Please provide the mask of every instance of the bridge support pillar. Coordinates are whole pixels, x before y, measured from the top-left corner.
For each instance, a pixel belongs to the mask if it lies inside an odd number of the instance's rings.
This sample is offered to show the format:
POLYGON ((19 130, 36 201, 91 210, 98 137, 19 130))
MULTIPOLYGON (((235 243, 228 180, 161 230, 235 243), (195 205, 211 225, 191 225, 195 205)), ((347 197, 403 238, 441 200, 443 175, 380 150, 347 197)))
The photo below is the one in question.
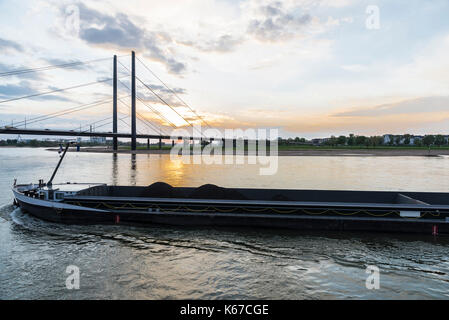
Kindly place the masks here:
POLYGON ((148 137, 147 142, 147 148, 149 151, 150 147, 150 140, 148 137))
POLYGON ((131 141, 131 150, 136 150, 136 87, 135 66, 135 53, 136 52, 132 51, 132 57, 131 84, 131 136, 132 134, 131 141))
POLYGON ((163 139, 159 138, 159 150, 163 149, 162 148, 162 140, 163 139))
MULTIPOLYGON (((117 133, 117 57, 118 56, 114 55, 113 64, 113 129, 113 133, 117 133)), ((118 139, 117 137, 113 137, 113 150, 116 151, 118 150, 118 139)))

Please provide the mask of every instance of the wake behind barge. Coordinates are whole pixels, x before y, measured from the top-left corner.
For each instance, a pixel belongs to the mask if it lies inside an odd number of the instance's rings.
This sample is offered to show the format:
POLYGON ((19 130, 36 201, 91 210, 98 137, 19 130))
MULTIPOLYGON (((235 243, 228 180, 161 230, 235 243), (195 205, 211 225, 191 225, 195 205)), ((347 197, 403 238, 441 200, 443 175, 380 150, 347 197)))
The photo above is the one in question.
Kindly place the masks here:
POLYGON ((145 187, 131 186, 109 186, 105 184, 78 184, 70 183, 53 185, 52 181, 67 150, 68 144, 49 182, 45 183, 41 180, 38 184, 14 185, 13 190, 15 201, 23 211, 41 219, 54 222, 73 224, 111 224, 209 226, 282 228, 307 230, 370 231, 398 233, 449 234, 449 193, 411 192, 353 191, 222 188, 214 185, 204 185, 198 188, 176 187, 160 182, 145 187))

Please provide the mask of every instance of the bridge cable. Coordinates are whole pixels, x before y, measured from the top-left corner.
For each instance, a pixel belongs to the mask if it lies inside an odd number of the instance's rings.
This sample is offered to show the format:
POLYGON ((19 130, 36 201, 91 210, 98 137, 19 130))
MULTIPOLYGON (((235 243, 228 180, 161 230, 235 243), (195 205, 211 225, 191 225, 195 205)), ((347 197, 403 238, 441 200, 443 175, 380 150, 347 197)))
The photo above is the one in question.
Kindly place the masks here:
MULTIPOLYGON (((136 76, 135 78, 137 79, 149 90, 160 100, 171 109, 188 124, 194 129, 195 129, 193 125, 187 120, 177 111, 172 107, 163 99, 152 89, 143 82, 140 78, 136 76)), ((130 74, 130 70, 119 61, 119 62, 130 74)), ((199 133, 202 135, 203 135, 201 132, 199 133)))
POLYGON ((87 127, 92 125, 95 124, 108 120, 112 119, 112 116, 99 120, 93 122, 88 124, 82 125, 79 127, 81 133, 81 128, 87 127))
MULTIPOLYGON (((109 56, 108 58, 104 58, 91 60, 82 61, 78 61, 56 65, 52 65, 48 66, 34 68, 20 69, 12 70, 0 73, 0 77, 2 77, 14 75, 18 75, 28 73, 43 71, 61 68, 67 68, 74 67, 79 65, 83 65, 97 62, 102 61, 110 60, 111 59, 109 56)), ((129 54, 125 55, 119 57, 122 57, 129 56, 129 54)))
MULTIPOLYGON (((59 111, 44 115, 43 115, 26 120, 27 121, 22 121, 18 122, 18 126, 22 126, 26 124, 30 124, 38 122, 43 121, 56 117, 83 110, 96 106, 104 104, 113 100, 109 98, 86 104, 85 104, 59 111)), ((127 96, 123 96, 122 99, 126 97, 127 96)))
POLYGON ((61 92, 63 91, 81 87, 83 87, 100 83, 103 83, 112 80, 112 78, 108 78, 110 79, 101 80, 93 82, 83 84, 70 87, 63 88, 45 92, 20 97, 16 98, 9 99, 1 101, 0 102, 1 103, 9 102, 23 99, 40 96, 57 92, 61 92))
MULTIPOLYGON (((157 134, 162 135, 162 131, 161 129, 156 127, 152 125, 152 123, 145 119, 145 117, 141 115, 142 114, 136 112, 137 114, 137 118, 146 126, 151 129, 157 134)), ((165 132, 163 133, 166 135, 168 135, 165 132)))
MULTIPOLYGON (((145 103, 145 101, 136 95, 136 98, 140 101, 148 108, 158 115, 161 118, 170 124, 173 128, 177 128, 177 126, 165 117, 162 113, 155 109, 150 105, 145 103)), ((121 81, 119 80, 120 83, 126 88, 130 91, 130 88, 121 81)), ((124 66, 119 60, 119 62, 128 72, 128 76, 130 75, 129 70, 126 66, 124 66)))
MULTIPOLYGON (((149 121, 145 119, 145 117, 140 114, 140 113, 136 111, 136 113, 141 121, 145 121, 144 123, 148 128, 148 124, 152 126, 151 128, 157 133, 161 134, 162 129, 159 125, 159 128, 158 128, 153 124, 149 121)), ((124 102, 123 101, 119 101, 127 107, 130 108, 130 106, 124 102)), ((164 134, 168 135, 165 131, 164 134)))
POLYGON ((97 104, 105 103, 112 100, 111 98, 107 98, 109 99, 100 100, 93 103, 83 104, 78 106, 72 107, 58 111, 51 113, 42 115, 32 118, 30 118, 25 121, 20 121, 18 122, 18 126, 22 126, 22 125, 30 123, 30 121, 32 121, 40 119, 44 120, 46 119, 41 119, 54 115, 60 115, 58 114, 64 115, 66 111, 67 113, 71 113, 72 110, 77 111, 76 109, 82 108, 86 106, 93 106, 97 104))
MULTIPOLYGON (((101 125, 95 128, 99 128, 113 123, 113 121, 106 123, 101 125)), ((126 118, 129 116, 124 117, 119 119, 120 121, 121 119, 121 121, 126 118)), ((81 133, 85 133, 90 131, 88 130, 84 130, 86 131, 82 131, 81 133)))
POLYGON ((176 92, 167 85, 150 69, 142 60, 137 57, 136 57, 139 62, 157 79, 169 90, 172 94, 188 108, 203 122, 210 128, 212 127, 207 123, 207 121, 202 118, 204 117, 202 117, 196 113, 196 111, 192 108, 182 99, 176 94, 176 92))
MULTIPOLYGON (((199 131, 187 120, 176 110, 162 98, 150 87, 146 84, 138 77, 136 76, 137 79, 149 90, 166 105, 172 110, 179 116, 188 124, 192 127, 192 128, 200 133, 200 135, 204 136, 204 134, 200 131, 199 131)), ((192 137, 193 135, 193 130, 192 132, 192 137)))
MULTIPOLYGON (((161 118, 170 124, 172 127, 176 128, 178 127, 169 120, 161 113, 157 110, 152 107, 152 106, 148 104, 142 99, 136 95, 136 98, 149 109, 153 111, 155 113, 161 118)), ((131 89, 121 81, 119 80, 120 83, 129 90, 131 89)))
MULTIPOLYGON (((131 107, 126 105, 121 99, 119 101, 124 105, 128 107, 128 108, 127 112, 124 112, 123 113, 122 108, 119 109, 119 113, 127 115, 127 117, 131 118, 131 107)), ((120 120, 130 128, 131 128, 131 125, 127 123, 121 119, 120 120)), ((139 130, 136 130, 138 134, 142 134, 143 133, 139 130)), ((126 111, 126 109, 124 110, 126 111)), ((123 119, 125 119, 124 117, 123 119)))

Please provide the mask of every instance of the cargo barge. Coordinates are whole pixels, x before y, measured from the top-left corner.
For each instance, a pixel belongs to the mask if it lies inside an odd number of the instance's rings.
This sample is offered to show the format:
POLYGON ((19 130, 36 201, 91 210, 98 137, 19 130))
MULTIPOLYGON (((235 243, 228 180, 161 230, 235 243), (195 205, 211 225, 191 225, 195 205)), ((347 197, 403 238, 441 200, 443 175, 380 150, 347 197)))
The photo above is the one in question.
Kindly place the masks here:
POLYGON ((303 230, 322 230, 376 232, 438 234, 449 234, 449 193, 414 192, 352 191, 225 188, 209 184, 197 188, 187 187, 173 187, 162 182, 157 182, 149 186, 111 186, 104 184, 87 184, 69 183, 52 185, 52 181, 67 150, 67 146, 49 182, 45 183, 41 180, 36 184, 21 185, 14 183, 13 190, 15 202, 24 211, 43 220, 71 224, 114 224, 204 226, 283 228, 303 230))

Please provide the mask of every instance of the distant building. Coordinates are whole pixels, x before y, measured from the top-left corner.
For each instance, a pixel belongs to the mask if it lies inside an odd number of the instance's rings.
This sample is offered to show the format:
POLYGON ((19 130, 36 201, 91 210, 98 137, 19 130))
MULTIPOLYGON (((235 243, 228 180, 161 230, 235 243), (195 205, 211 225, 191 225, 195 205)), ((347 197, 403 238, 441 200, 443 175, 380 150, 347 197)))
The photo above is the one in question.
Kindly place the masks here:
MULTIPOLYGON (((404 145, 406 140, 406 139, 405 135, 398 135, 386 134, 384 135, 383 136, 383 144, 385 144, 404 145)), ((422 141, 424 137, 420 135, 410 135, 409 138, 409 145, 413 145, 417 143, 418 141, 422 141)))
POLYGON ((91 143, 102 144, 106 144, 106 137, 90 137, 90 141, 91 143))
POLYGON ((383 135, 383 144, 388 144, 392 141, 394 141, 394 136, 390 134, 387 134, 383 135))
POLYGON ((321 145, 328 141, 330 139, 328 138, 314 138, 316 139, 312 139, 311 141, 313 145, 321 145))

